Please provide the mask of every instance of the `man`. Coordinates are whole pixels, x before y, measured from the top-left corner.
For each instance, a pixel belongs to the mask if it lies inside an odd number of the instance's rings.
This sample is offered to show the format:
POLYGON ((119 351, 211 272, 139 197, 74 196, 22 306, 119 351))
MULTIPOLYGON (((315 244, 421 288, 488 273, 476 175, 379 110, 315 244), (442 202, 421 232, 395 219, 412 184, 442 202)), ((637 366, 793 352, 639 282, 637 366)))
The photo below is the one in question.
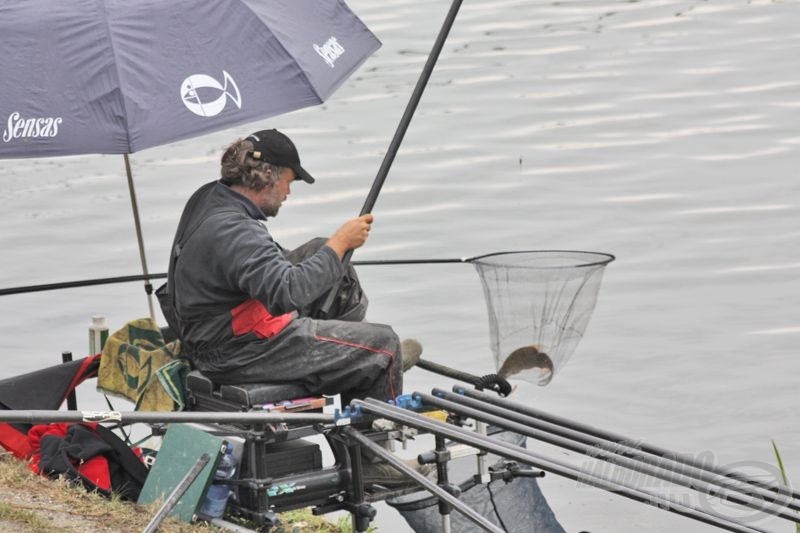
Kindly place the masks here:
POLYGON ((330 238, 314 241, 293 252, 285 252, 271 237, 263 221, 276 215, 296 181, 315 182, 301 165, 297 149, 288 137, 275 129, 258 132, 230 145, 221 157, 221 180, 203 185, 188 201, 178 226, 170 262, 167 294, 160 294, 163 310, 194 366, 217 383, 269 382, 301 384, 314 394, 342 394, 343 406, 356 396, 391 400, 402 391, 402 366, 399 338, 389 326, 362 322, 367 303, 353 271, 346 272, 341 261, 346 252, 365 244, 374 218, 369 214, 345 222, 330 238), (341 279, 342 283, 329 319, 316 319, 321 303, 341 279))

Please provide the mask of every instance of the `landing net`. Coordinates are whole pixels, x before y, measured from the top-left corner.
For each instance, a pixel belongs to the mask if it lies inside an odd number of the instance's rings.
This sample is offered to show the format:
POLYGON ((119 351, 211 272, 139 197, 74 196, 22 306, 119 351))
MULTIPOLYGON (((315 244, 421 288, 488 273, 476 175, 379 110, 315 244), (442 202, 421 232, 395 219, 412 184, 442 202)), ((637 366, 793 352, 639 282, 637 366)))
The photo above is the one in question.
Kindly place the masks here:
POLYGON ((583 335, 594 309, 605 266, 615 259, 613 255, 603 253, 576 251, 525 251, 489 254, 471 259, 481 279, 488 310, 491 346, 498 374, 505 378, 519 379, 545 386, 567 362, 583 335))

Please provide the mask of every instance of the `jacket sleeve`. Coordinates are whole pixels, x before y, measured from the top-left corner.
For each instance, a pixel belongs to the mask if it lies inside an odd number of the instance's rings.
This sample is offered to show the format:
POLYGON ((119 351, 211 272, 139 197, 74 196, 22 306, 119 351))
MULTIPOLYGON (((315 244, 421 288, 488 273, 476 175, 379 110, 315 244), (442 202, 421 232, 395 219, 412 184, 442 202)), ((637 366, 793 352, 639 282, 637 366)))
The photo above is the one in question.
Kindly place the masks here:
POLYGON ((265 227, 257 221, 249 221, 247 230, 243 231, 240 225, 223 246, 236 258, 231 266, 229 282, 250 297, 261 301, 273 316, 301 309, 325 294, 344 273, 344 269, 338 256, 331 248, 324 246, 312 256, 295 265, 286 259, 283 252, 274 241, 265 227))

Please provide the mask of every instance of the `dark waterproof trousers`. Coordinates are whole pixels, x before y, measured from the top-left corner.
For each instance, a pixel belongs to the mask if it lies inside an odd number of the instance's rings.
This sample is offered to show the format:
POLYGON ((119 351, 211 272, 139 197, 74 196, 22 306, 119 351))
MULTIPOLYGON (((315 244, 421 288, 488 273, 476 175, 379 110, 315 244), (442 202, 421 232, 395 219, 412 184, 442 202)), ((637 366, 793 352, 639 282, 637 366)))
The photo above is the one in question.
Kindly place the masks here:
MULTIPOLYGON (((214 382, 231 384, 248 383, 292 383, 305 386, 311 394, 341 394, 342 405, 348 404, 351 399, 371 397, 382 400, 391 400, 402 393, 402 365, 399 340, 392 328, 386 325, 363 322, 368 301, 351 266, 342 282, 329 314, 331 319, 311 318, 319 315, 319 308, 326 297, 321 298, 305 309, 283 331, 270 339, 263 357, 248 365, 222 373, 205 372, 214 382)), ((312 254, 325 243, 325 239, 315 239, 288 253, 287 257, 295 263, 312 254)))

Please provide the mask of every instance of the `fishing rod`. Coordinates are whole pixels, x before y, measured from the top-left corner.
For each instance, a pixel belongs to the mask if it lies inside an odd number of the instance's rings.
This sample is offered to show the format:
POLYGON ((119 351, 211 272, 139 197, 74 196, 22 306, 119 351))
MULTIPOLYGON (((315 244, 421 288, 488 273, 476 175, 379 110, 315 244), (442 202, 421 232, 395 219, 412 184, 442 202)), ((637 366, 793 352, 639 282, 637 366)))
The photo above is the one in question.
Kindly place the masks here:
MULTIPOLYGON (((795 510, 800 510, 800 503, 787 498, 770 491, 766 488, 749 485, 740 480, 721 476, 702 469, 679 463, 671 458, 678 454, 667 456, 656 456, 643 454, 636 444, 630 441, 614 441, 592 437, 586 434, 536 419, 532 417, 459 394, 433 389, 432 395, 489 414, 499 416, 506 420, 522 424, 527 427, 557 435, 593 447, 585 452, 590 456, 605 460, 617 455, 656 467, 744 493, 749 497, 755 497, 782 505, 795 510)), ((536 439, 535 435, 529 435, 536 439)))
POLYGON ((593 457, 600 453, 615 454, 645 463, 656 467, 686 475, 707 482, 720 485, 737 490, 751 496, 778 503, 795 510, 800 510, 800 501, 791 499, 760 484, 750 484, 738 477, 727 477, 709 470, 676 461, 677 453, 671 452, 660 455, 644 453, 637 442, 629 440, 613 440, 597 437, 559 425, 541 420, 512 410, 491 404, 487 401, 460 394, 434 389, 432 392, 435 396, 492 414, 501 416, 508 420, 524 424, 528 426, 594 447, 589 454, 593 457))
MULTIPOLYGON (((429 79, 459 10, 462 0, 453 0, 451 5, 407 105, 385 155, 359 216, 371 213, 397 153, 429 79)), ((326 318, 329 313, 338 289, 338 282, 329 292, 326 299, 320 308, 321 318, 326 318)), ((352 253, 352 249, 345 253, 342 262, 345 268, 349 264, 352 253)))
POLYGON ((440 435, 454 441, 511 459, 581 483, 590 483, 594 486, 633 500, 644 503, 730 531, 742 533, 768 533, 760 529, 740 523, 732 519, 712 515, 702 509, 641 489, 625 486, 604 477, 583 472, 568 464, 554 459, 546 458, 525 448, 497 440, 460 427, 438 421, 374 399, 352 400, 351 405, 361 410, 408 426, 440 435))
POLYGON ((743 482, 754 487, 763 488, 775 493, 800 501, 800 494, 786 487, 776 484, 767 483, 740 473, 733 473, 712 465, 708 465, 703 462, 688 456, 679 454, 654 444, 636 440, 625 436, 553 415, 533 408, 465 388, 457 385, 452 388, 455 393, 534 418, 602 439, 617 443, 624 442, 628 443, 635 442, 638 451, 661 457, 666 457, 673 461, 694 468, 710 472, 718 476, 722 476, 737 482, 743 482))
POLYGON ((794 522, 800 523, 800 516, 785 511, 790 502, 777 498, 772 493, 773 500, 762 505, 761 500, 746 487, 723 486, 718 480, 707 481, 707 477, 692 477, 685 473, 676 471, 663 464, 653 467, 628 457, 617 455, 592 444, 586 444, 556 435, 545 433, 526 424, 527 420, 516 421, 509 418, 513 413, 503 410, 497 410, 493 412, 487 407, 480 405, 473 407, 456 402, 457 395, 447 395, 453 400, 442 398, 448 393, 434 388, 433 395, 414 393, 414 397, 427 405, 443 409, 462 416, 482 421, 531 438, 616 465, 637 472, 689 488, 696 491, 794 522))

